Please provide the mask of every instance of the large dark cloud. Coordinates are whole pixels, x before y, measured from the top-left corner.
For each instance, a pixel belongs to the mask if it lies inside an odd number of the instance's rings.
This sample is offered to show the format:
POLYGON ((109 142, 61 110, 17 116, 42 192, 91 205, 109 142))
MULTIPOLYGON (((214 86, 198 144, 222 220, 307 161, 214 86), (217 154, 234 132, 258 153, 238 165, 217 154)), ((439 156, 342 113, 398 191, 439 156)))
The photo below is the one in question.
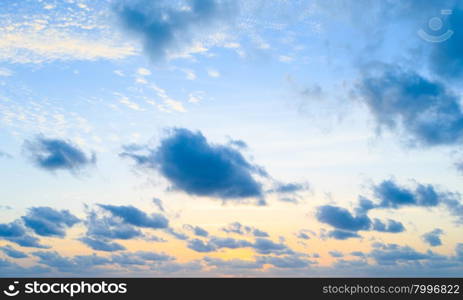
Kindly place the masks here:
POLYGON ((49 171, 64 170, 75 172, 82 168, 94 164, 96 161, 95 153, 90 156, 86 154, 77 146, 68 141, 57 139, 51 139, 40 136, 33 140, 29 140, 25 142, 25 149, 36 166, 49 171))
POLYGON ((236 199, 254 197, 263 198, 262 184, 255 180, 252 174, 261 175, 266 175, 263 170, 247 161, 239 151, 229 146, 212 144, 199 132, 193 132, 186 129, 176 128, 170 131, 170 135, 166 137, 156 149, 147 149, 148 153, 143 154, 135 152, 125 151, 121 156, 131 157, 140 166, 158 170, 172 184, 174 188, 192 195, 215 197, 226 199, 236 199))
POLYGON ((145 53, 153 60, 157 61, 173 54, 178 54, 190 47, 197 38, 207 33, 218 29, 221 24, 226 20, 230 19, 235 13, 237 7, 235 1, 227 0, 203 0, 181 1, 168 1, 158 0, 154 1, 144 0, 129 1, 123 0, 118 0, 114 6, 114 11, 120 22, 123 28, 136 36, 142 41, 145 53))
POLYGON ((379 129, 386 128, 393 130, 404 130, 412 143, 424 146, 451 145, 460 144, 463 139, 463 113, 459 103, 460 99, 442 84, 436 81, 431 81, 412 71, 406 71, 396 66, 384 65, 373 68, 363 76, 358 89, 361 97, 375 117, 379 129))
POLYGON ((65 230, 71 227, 80 221, 77 217, 73 215, 67 210, 63 210, 59 211, 49 207, 33 207, 29 209, 28 214, 22 217, 22 219, 25 225, 26 226, 34 231, 37 235, 44 236, 52 236, 64 238, 65 234, 65 230))

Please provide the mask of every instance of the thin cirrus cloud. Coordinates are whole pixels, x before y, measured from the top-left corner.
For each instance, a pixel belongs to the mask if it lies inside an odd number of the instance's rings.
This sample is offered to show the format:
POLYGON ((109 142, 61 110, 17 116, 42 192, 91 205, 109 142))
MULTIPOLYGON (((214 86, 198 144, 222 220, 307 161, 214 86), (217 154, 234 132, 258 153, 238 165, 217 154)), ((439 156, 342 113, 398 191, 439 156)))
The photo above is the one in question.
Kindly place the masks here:
POLYGON ((175 128, 170 131, 168 136, 162 140, 156 149, 145 148, 146 154, 138 151, 125 151, 119 155, 132 158, 138 166, 156 170, 170 182, 174 189, 180 190, 192 195, 214 197, 225 199, 262 198, 264 194, 261 183, 256 180, 252 175, 267 176, 261 167, 252 164, 237 150, 229 146, 212 144, 205 138, 201 132, 195 132, 182 128, 175 128))
POLYGON ((212 33, 213 29, 216 30, 236 13, 236 6, 234 1, 224 0, 194 0, 188 3, 174 3, 171 1, 151 1, 143 0, 131 1, 121 0, 114 3, 113 10, 119 21, 121 27, 141 40, 145 53, 154 61, 158 61, 168 57, 173 56, 186 51, 190 48, 194 47, 194 40, 202 34, 208 33, 212 33), (188 5, 188 10, 183 6, 181 5, 188 5))
POLYGON ((53 139, 39 136, 32 140, 27 140, 24 144, 24 149, 34 164, 40 168, 49 171, 66 170, 75 173, 81 170, 82 168, 96 164, 96 154, 88 155, 82 151, 80 148, 69 141, 60 139, 53 139))

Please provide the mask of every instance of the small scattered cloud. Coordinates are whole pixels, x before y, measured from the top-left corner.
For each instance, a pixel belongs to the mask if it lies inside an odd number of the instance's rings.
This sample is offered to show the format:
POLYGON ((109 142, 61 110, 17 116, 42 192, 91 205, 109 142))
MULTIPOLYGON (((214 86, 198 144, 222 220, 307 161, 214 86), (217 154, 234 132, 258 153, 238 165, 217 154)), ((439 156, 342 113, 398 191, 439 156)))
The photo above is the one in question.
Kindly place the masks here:
POLYGON ((28 212, 22 219, 26 227, 30 228, 38 235, 48 237, 56 237, 65 238, 65 230, 71 227, 80 222, 78 218, 72 214, 67 210, 63 210, 59 211, 49 207, 33 207, 29 208, 28 212))
POLYGON ((441 236, 442 234, 443 236, 444 232, 442 229, 437 228, 433 230, 422 235, 423 241, 427 243, 429 245, 433 247, 441 246, 442 245, 441 236))
POLYGON ((45 138, 45 137, 40 136, 33 140, 27 140, 24 145, 24 148, 35 165, 40 168, 48 171, 67 170, 73 173, 77 172, 83 168, 96 163, 96 157, 95 153, 90 156, 86 154, 77 146, 71 142, 66 140, 45 138))

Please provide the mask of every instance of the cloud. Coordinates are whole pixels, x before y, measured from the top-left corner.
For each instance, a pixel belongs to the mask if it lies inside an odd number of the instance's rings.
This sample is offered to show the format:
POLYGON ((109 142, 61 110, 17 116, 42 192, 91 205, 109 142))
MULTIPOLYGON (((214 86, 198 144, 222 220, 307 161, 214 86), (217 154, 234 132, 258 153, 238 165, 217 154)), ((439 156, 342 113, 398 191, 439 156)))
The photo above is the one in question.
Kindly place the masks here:
POLYGON ((82 168, 96 163, 96 155, 88 156, 80 149, 75 145, 68 141, 57 139, 50 139, 38 136, 34 141, 25 141, 25 149, 29 154, 32 160, 38 167, 48 171, 65 170, 76 172, 82 168))
POLYGON ((0 158, 6 158, 11 159, 12 157, 11 155, 7 153, 0 150, 0 158))
POLYGON ((376 219, 373 222, 373 230, 376 231, 381 232, 396 233, 400 233, 405 231, 405 229, 404 225, 400 222, 395 221, 389 219, 386 224, 381 221, 382 220, 376 219))
POLYGON ((209 235, 208 231, 198 226, 186 225, 184 225, 185 228, 191 231, 197 236, 203 237, 207 237, 209 235))
POLYGON ((397 66, 383 65, 375 68, 370 67, 368 72, 364 74, 357 91, 375 118, 379 129, 386 128, 392 130, 404 130, 412 143, 424 146, 453 145, 461 143, 463 139, 463 113, 459 103, 460 99, 439 82, 429 80, 412 71, 406 71, 397 66))
POLYGON ((118 243, 109 241, 110 240, 98 239, 99 240, 89 237, 81 237, 83 238, 79 238, 79 240, 94 250, 110 252, 123 250, 127 249, 124 246, 118 243))
POLYGON ((403 261, 407 262, 414 261, 426 260, 431 258, 431 255, 426 253, 421 253, 415 250, 408 246, 402 246, 395 244, 386 244, 388 245, 381 244, 369 254, 378 264, 383 265, 394 265, 398 263, 403 261))
POLYGON ((119 206, 107 205, 99 204, 99 208, 100 207, 110 212, 113 216, 118 217, 128 224, 139 227, 157 229, 163 228, 167 228, 169 223, 168 219, 164 216, 160 214, 154 213, 149 216, 142 211, 132 206, 119 206))
POLYGON ((444 230, 438 228, 426 233, 422 235, 423 240, 428 244, 433 247, 439 246, 443 244, 442 243, 440 236, 444 234, 444 230))
POLYGON ((166 138, 162 140, 158 148, 154 149, 147 149, 148 154, 126 151, 120 156, 132 158, 139 166, 157 170, 172 184, 175 189, 180 190, 192 195, 214 197, 218 197, 222 199, 239 199, 252 197, 263 198, 262 185, 253 178, 252 174, 265 175, 264 171, 259 167, 249 163, 239 151, 227 146, 210 144, 200 132, 193 132, 186 129, 174 128, 166 138))
POLYGON ((344 254, 341 252, 334 250, 333 251, 329 251, 330 256, 336 258, 344 257, 344 254))
POLYGON ((445 21, 448 29, 453 31, 453 36, 444 42, 434 44, 429 59, 429 60, 432 71, 446 79, 461 79, 463 76, 463 33, 460 31, 463 26, 463 11, 460 4, 459 7, 446 7, 448 8, 452 8, 452 14, 448 16, 445 21))
POLYGON ((165 212, 165 210, 161 199, 157 198, 153 198, 152 200, 153 202, 158 208, 161 212, 165 212))
POLYGON ((63 210, 59 211, 49 207, 31 207, 26 215, 21 218, 26 226, 34 231, 37 235, 44 236, 52 236, 57 237, 64 238, 66 229, 71 227, 81 221, 67 210, 63 210))
POLYGON ((48 248, 50 247, 40 244, 39 239, 35 237, 30 235, 26 230, 26 229, 19 219, 10 223, 4 224, 0 224, 0 238, 17 244, 23 247, 44 248, 48 248))
POLYGON ((15 249, 9 245, 5 245, 7 246, 0 247, 0 251, 4 252, 9 257, 17 259, 24 258, 28 257, 29 256, 25 253, 15 249))
POLYGON ((316 215, 317 221, 328 224, 338 229, 352 231, 369 230, 371 226, 371 221, 369 217, 365 215, 354 216, 346 209, 336 206, 326 205, 318 208, 316 215))
POLYGON ((61 256, 58 252, 54 251, 44 252, 46 251, 38 251, 33 253, 33 255, 39 258, 39 263, 56 269, 61 272, 77 274, 81 274, 84 272, 91 272, 93 268, 97 266, 101 266, 111 264, 111 261, 107 258, 95 255, 77 256, 70 258, 61 256))
POLYGON ((85 224, 87 228, 86 236, 104 240, 117 239, 127 240, 143 236, 143 233, 139 230, 128 224, 124 223, 121 219, 110 216, 100 216, 94 211, 89 211, 86 218, 85 224))
POLYGON ((333 230, 329 232, 328 232, 327 236, 338 240, 345 240, 351 238, 360 238, 361 236, 355 232, 340 230, 333 230))
POLYGON ((252 235, 256 237, 268 237, 269 235, 268 233, 259 229, 249 226, 242 225, 242 224, 238 222, 235 222, 231 223, 227 226, 221 229, 225 232, 228 233, 233 233, 241 235, 245 235, 249 234, 252 235))
POLYGON ((224 260, 217 258, 207 257, 207 256, 202 259, 207 263, 207 265, 222 269, 258 269, 262 268, 263 264, 263 261, 259 261, 245 260, 238 259, 224 260))
POLYGON ((149 1, 145 0, 129 1, 120 0, 114 6, 114 11, 122 27, 126 30, 134 35, 141 40, 145 52, 153 61, 157 61, 174 56, 186 51, 190 48, 195 46, 194 42, 200 37, 217 31, 231 16, 235 14, 236 6, 234 1, 226 0, 193 0, 189 2, 182 1, 175 3, 168 1, 149 1))
POLYGON ((187 247, 197 252, 213 252, 224 248, 231 249, 250 248, 255 250, 259 254, 266 254, 264 255, 272 254, 276 255, 291 254, 295 253, 289 247, 282 243, 276 243, 269 239, 265 238, 256 238, 254 242, 249 241, 241 239, 228 238, 216 237, 211 237, 208 241, 204 241, 199 239, 193 239, 187 242, 187 247))
POLYGON ((461 200, 461 196, 457 193, 453 193, 439 190, 435 186, 428 184, 427 185, 418 183, 414 188, 405 187, 398 185, 394 180, 386 180, 373 187, 373 191, 376 198, 378 198, 379 202, 374 204, 374 209, 383 209, 387 208, 396 209, 406 206, 432 207, 441 206, 445 206, 450 214, 458 218, 458 222, 463 222, 463 204, 461 200))
POLYGON ((187 246, 188 248, 197 252, 205 253, 206 252, 212 252, 217 250, 217 248, 213 245, 209 243, 205 243, 205 242, 199 239, 193 239, 189 241, 188 240, 187 246))
MULTIPOLYGON (((378 219, 372 220, 366 213, 370 208, 371 210, 369 203, 366 211, 364 206, 357 210, 357 215, 354 215, 346 209, 341 207, 328 205, 318 207, 316 214, 316 217, 319 222, 327 224, 335 228, 335 230, 329 232, 326 236, 340 240, 361 237, 356 233, 359 231, 372 231, 392 233, 400 233, 406 230, 405 229, 404 225, 400 222, 388 219, 386 223, 378 219)), ((365 199, 361 199, 361 205, 365 205, 365 199)))
POLYGON ((276 182, 273 188, 267 191, 269 193, 274 193, 279 195, 279 201, 291 203, 298 204, 302 198, 297 192, 307 191, 311 189, 308 183, 300 183, 294 182, 290 183, 286 183, 276 182))
POLYGON ((269 264, 273 266, 273 267, 285 269, 296 269, 305 268, 314 262, 312 262, 306 259, 303 259, 296 255, 288 255, 286 256, 277 257, 273 256, 267 256, 259 257, 258 261, 262 262, 264 264, 269 264))

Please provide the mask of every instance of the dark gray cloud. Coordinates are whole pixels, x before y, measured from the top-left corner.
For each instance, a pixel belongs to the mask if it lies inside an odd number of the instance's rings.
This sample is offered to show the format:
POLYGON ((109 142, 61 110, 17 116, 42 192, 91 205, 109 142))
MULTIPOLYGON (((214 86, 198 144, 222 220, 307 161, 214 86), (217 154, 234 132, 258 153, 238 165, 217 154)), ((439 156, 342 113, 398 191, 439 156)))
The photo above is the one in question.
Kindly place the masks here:
POLYGON ((67 210, 63 210, 59 211, 49 207, 33 207, 29 209, 27 215, 23 216, 22 219, 25 225, 26 226, 34 231, 37 235, 44 236, 52 236, 57 237, 64 238, 66 229, 71 227, 81 221, 77 217, 72 214, 67 210))
POLYGON ((427 79, 412 71, 406 71, 397 66, 387 65, 369 67, 369 71, 364 74, 358 89, 359 94, 375 118, 379 129, 386 128, 392 130, 401 130, 406 133, 411 143, 423 146, 452 145, 459 144, 463 141, 463 114, 459 102, 460 98, 450 91, 441 83, 427 79))
POLYGON ((24 148, 35 165, 42 169, 50 171, 63 170, 67 170, 72 172, 76 172, 83 168, 96 163, 96 158, 95 154, 89 156, 83 152, 80 148, 69 141, 58 139, 52 139, 39 136, 35 139, 25 141, 24 148))
POLYGON ((236 2, 229 0, 203 0, 181 1, 166 1, 160 0, 156 1, 142 0, 131 1, 123 0, 119 0, 115 2, 113 9, 122 27, 140 39, 143 44, 145 53, 154 61, 159 61, 171 55, 180 53, 192 46, 195 40, 200 37, 217 30, 235 15, 237 8, 236 2))
POLYGON ((439 246, 443 244, 442 243, 440 236, 444 234, 444 231, 441 229, 437 228, 433 230, 422 235, 423 240, 428 244, 433 247, 439 246))
POLYGON ((139 166, 157 170, 172 184, 175 189, 180 190, 192 195, 215 197, 223 199, 263 198, 262 185, 252 175, 266 176, 265 172, 259 167, 249 163, 239 151, 227 146, 210 144, 200 132, 193 132, 186 129, 174 128, 166 138, 162 140, 158 148, 145 150, 149 153, 144 153, 126 151, 120 156, 132 158, 139 166))

